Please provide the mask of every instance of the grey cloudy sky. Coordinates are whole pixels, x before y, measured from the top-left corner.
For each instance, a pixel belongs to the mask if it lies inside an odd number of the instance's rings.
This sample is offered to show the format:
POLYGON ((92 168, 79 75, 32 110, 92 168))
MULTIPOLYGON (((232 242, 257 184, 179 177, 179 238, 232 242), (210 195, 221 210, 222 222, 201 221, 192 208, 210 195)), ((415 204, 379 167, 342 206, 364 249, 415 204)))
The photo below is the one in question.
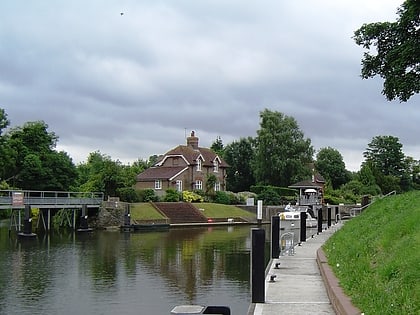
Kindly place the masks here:
POLYGON ((85 161, 89 153, 97 150, 125 163, 162 153, 185 142, 185 135, 195 130, 202 146, 209 146, 219 135, 225 145, 242 137, 255 136, 259 126, 259 113, 266 108, 294 117, 316 150, 329 146, 340 151, 349 170, 358 170, 368 143, 377 135, 398 136, 406 154, 420 160, 418 122, 420 115, 420 96, 414 96, 408 103, 388 102, 381 93, 383 82, 379 79, 361 80, 360 63, 364 51, 351 40, 354 31, 364 23, 397 20, 396 10, 403 0, 312 0, 290 1, 266 0, 259 1, 237 0, 92 0, 52 1, 3 0, 0 4, 0 108, 4 108, 13 126, 19 126, 28 121, 44 120, 59 137, 58 150, 66 150, 76 163, 85 161))

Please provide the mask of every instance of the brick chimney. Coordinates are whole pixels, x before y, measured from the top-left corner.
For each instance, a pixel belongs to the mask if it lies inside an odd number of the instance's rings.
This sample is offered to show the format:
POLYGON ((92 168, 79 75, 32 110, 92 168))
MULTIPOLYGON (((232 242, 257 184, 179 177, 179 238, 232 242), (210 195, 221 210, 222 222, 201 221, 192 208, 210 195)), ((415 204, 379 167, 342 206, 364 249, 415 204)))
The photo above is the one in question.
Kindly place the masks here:
POLYGON ((195 131, 191 131, 191 135, 188 137, 187 138, 187 146, 188 146, 194 149, 198 149, 199 138, 195 136, 195 131))

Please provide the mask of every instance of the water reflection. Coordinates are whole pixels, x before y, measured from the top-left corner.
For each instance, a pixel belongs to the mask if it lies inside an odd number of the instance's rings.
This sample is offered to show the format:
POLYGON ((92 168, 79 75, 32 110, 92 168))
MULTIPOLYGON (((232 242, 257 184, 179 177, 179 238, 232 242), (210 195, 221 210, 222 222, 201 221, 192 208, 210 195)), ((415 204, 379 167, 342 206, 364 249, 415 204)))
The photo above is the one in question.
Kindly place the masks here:
POLYGON ((243 227, 193 228, 172 229, 166 232, 132 233, 108 232, 104 231, 84 234, 76 234, 70 231, 38 236, 35 240, 19 241, 15 238, 9 238, 7 228, 0 226, 0 314, 11 314, 55 313, 66 314, 83 313, 106 314, 168 314, 173 306, 180 304, 230 305, 233 314, 245 314, 249 304, 250 226, 243 227))

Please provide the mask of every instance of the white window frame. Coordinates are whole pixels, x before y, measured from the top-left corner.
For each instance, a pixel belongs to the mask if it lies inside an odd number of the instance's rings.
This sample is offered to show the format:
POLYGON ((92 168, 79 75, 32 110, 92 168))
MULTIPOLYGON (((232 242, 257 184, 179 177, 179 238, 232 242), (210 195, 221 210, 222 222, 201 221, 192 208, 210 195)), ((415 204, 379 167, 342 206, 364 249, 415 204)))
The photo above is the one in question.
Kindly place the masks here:
POLYGON ((196 170, 198 171, 202 171, 202 162, 201 158, 198 158, 197 161, 197 165, 196 170))
POLYGON ((155 180, 155 185, 154 183, 155 189, 156 190, 161 190, 162 188, 162 180, 155 180))
POLYGON ((220 191, 221 189, 221 187, 220 182, 216 182, 214 186, 214 190, 216 191, 220 191))
POLYGON ((219 172, 219 164, 218 160, 214 160, 213 163, 213 172, 217 172, 215 173, 219 172))
POLYGON ((200 180, 196 180, 195 183, 195 189, 198 190, 203 190, 203 182, 200 180))
POLYGON ((182 180, 176 180, 176 189, 178 192, 182 192, 183 190, 183 184, 182 180))

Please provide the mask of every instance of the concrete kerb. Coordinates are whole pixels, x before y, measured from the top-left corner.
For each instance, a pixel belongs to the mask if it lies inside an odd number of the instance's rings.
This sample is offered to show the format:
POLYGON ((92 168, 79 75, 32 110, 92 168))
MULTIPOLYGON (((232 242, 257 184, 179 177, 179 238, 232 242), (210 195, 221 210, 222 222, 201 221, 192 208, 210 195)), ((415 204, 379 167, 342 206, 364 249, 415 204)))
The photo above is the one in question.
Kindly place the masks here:
POLYGON ((339 284, 339 282, 328 263, 327 258, 321 246, 317 251, 317 255, 316 259, 322 278, 324 282, 327 293, 330 301, 336 314, 343 315, 359 315, 363 313, 360 310, 352 304, 351 300, 343 291, 339 284))

